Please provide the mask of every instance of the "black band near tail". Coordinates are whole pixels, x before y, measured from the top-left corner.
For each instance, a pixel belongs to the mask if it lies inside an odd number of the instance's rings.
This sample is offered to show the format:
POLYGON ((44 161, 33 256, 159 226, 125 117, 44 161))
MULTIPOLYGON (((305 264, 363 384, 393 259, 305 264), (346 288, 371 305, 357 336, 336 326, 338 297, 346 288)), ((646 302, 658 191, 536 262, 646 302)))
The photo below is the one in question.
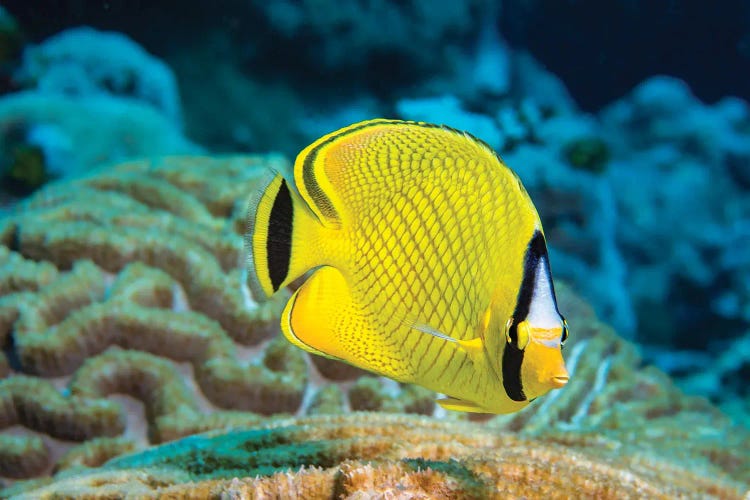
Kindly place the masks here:
POLYGON ((267 244, 267 254, 269 275, 275 293, 288 276, 291 255, 291 245, 293 218, 293 208, 291 194, 286 181, 282 180, 272 206, 269 222, 267 244))
POLYGON ((506 343, 503 355, 502 363, 503 379, 503 385, 509 398, 515 401, 524 401, 527 399, 523 390, 521 378, 521 371, 524 355, 524 351, 518 348, 511 343, 506 343))

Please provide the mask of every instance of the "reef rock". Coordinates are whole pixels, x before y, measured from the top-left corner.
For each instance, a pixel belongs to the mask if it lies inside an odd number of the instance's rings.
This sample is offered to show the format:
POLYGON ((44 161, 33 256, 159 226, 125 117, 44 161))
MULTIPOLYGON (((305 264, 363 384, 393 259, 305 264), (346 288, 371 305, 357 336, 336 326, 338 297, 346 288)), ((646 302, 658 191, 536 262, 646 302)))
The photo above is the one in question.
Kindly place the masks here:
MULTIPOLYGON (((203 149, 182 134, 182 110, 176 78, 171 69, 127 36, 119 33, 100 31, 87 27, 67 29, 35 46, 24 49, 22 62, 13 79, 22 90, 0 96, 0 148, 3 154, 13 158, 19 148, 33 148, 41 153, 45 169, 50 177, 78 176, 100 164, 151 155, 199 153, 203 149)), ((9 170, 8 166, 0 165, 0 170, 9 170)))

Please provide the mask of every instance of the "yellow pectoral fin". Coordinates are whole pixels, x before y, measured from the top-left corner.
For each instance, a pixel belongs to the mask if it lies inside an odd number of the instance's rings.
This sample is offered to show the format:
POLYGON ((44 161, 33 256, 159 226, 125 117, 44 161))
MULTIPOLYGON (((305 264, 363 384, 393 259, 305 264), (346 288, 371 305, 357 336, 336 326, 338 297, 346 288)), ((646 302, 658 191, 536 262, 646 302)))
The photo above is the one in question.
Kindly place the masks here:
POLYGON ((399 380, 411 380, 414 376, 405 360, 410 353, 403 353, 403 344, 397 336, 398 332, 383 329, 372 323, 368 314, 352 299, 351 291, 343 275, 335 268, 326 266, 318 269, 311 276, 295 293, 286 306, 282 320, 282 331, 288 340, 299 347, 313 353, 341 360, 364 369, 399 380))
POLYGON ((335 358, 315 348, 307 342, 315 341, 314 337, 317 333, 311 329, 315 326, 309 327, 301 318, 295 319, 296 328, 292 327, 292 319, 294 314, 299 314, 298 307, 300 304, 300 293, 302 287, 295 292, 287 303, 282 314, 281 327, 282 332, 289 342, 298 347, 311 353, 336 359, 335 358))
POLYGON ((447 410, 480 413, 487 413, 489 412, 474 403, 454 398, 447 397, 449 398, 443 398, 436 400, 439 405, 447 410))

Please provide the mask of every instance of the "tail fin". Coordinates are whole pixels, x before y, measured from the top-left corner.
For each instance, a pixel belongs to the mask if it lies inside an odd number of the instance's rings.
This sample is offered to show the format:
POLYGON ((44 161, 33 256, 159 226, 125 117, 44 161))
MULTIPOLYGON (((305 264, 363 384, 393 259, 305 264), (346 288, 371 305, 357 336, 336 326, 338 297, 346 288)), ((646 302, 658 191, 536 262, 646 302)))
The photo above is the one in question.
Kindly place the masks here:
POLYGON ((269 297, 292 281, 320 263, 312 262, 312 255, 304 251, 315 247, 315 243, 308 240, 314 236, 319 224, 306 207, 303 200, 293 191, 285 179, 279 173, 268 170, 262 181, 258 192, 250 199, 247 215, 247 230, 245 236, 246 268, 244 277, 255 299, 262 300, 269 297), (302 245, 298 240, 306 240, 302 245))

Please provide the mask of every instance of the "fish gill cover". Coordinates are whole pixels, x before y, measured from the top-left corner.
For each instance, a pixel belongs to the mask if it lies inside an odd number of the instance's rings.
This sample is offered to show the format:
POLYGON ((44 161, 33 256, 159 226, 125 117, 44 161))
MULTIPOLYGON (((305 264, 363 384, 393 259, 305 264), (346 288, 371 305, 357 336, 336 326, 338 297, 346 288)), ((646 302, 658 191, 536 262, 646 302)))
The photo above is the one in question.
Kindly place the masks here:
POLYGON ((749 67, 750 6, 738 0, 710 9, 700 2, 595 2, 485 1, 435 3, 427 0, 330 3, 304 1, 228 2, 219 10, 201 2, 164 2, 147 8, 123 2, 4 2, 0 25, 0 198, 4 213, 0 226, 0 472, 11 496, 37 489, 95 496, 133 487, 147 495, 179 490, 185 481, 200 480, 206 492, 332 494, 413 492, 415 496, 566 495, 558 479, 578 478, 591 496, 635 495, 740 496, 747 491, 750 354, 750 148, 749 67), (378 116, 443 123, 482 138, 519 174, 542 218, 561 307, 572 328, 564 353, 572 377, 567 387, 539 399, 523 412, 470 425, 437 411, 430 391, 369 376, 355 368, 301 352, 279 337, 278 318, 288 293, 267 304, 256 303, 239 287, 245 207, 266 167, 290 174, 290 159, 311 141, 346 124, 378 116), (278 443, 253 451, 276 465, 265 470, 231 467, 224 457, 242 461, 250 449, 222 451, 221 438, 200 438, 202 469, 186 456, 146 448, 207 430, 284 428, 298 449, 280 452, 278 443), (374 432, 356 448, 338 447, 348 434, 393 426, 402 429, 403 436, 374 432), (556 475, 516 468, 523 463, 555 463, 556 475), (141 449, 147 454, 98 468, 109 459, 141 449), (482 453, 446 443, 457 436, 472 441, 482 453), (426 417, 388 417, 381 413, 417 413, 426 417), (157 471, 152 453, 168 453, 157 471), (414 444, 411 450, 393 446, 401 439, 414 444))

